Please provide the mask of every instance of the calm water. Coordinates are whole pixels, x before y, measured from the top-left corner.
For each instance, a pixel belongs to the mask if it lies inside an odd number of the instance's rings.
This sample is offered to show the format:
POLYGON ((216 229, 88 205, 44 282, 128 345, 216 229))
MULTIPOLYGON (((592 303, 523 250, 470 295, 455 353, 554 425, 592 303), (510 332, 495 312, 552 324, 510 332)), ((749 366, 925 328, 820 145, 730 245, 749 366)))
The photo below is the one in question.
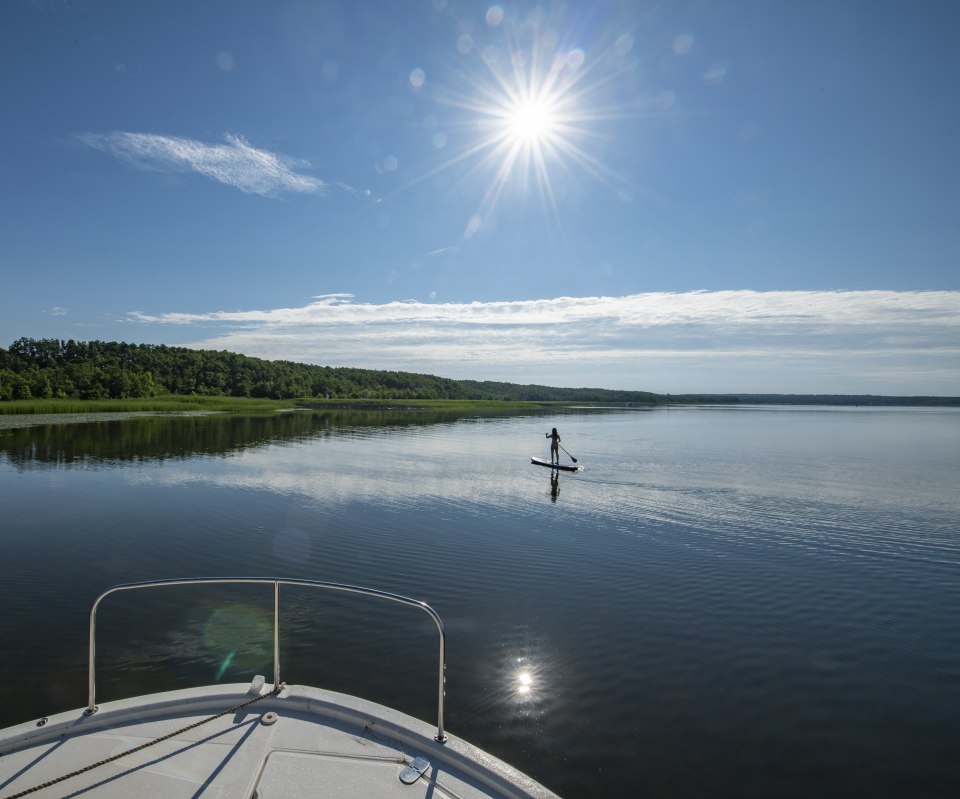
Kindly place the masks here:
MULTIPOLYGON (((84 705, 88 605, 103 588, 120 582, 197 575, 289 576, 369 585, 426 600, 442 615, 448 634, 447 728, 527 771, 566 797, 947 797, 960 792, 960 480, 960 413, 951 409, 766 408, 670 409, 476 417, 419 413, 295 413, 277 417, 147 419, 0 429, 0 540, 4 562, 0 596, 0 727, 84 705), (554 425, 586 471, 556 476, 529 463, 529 455, 547 455, 546 432, 554 425)), ((100 699, 270 673, 269 590, 235 589, 145 592, 108 601, 102 611, 100 699)), ((291 590, 284 598, 283 678, 358 693, 431 721, 435 716, 435 634, 424 616, 403 608, 291 590)))

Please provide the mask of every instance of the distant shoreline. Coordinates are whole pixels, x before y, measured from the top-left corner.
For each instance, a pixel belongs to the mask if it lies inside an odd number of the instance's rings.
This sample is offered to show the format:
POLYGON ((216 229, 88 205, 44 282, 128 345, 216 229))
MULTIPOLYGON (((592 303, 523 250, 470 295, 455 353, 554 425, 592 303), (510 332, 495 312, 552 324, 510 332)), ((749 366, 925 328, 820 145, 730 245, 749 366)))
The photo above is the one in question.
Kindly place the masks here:
POLYGON ((546 401, 443 400, 383 399, 325 399, 309 398, 282 400, 176 395, 152 398, 100 399, 81 400, 75 399, 13 400, 0 401, 0 417, 39 416, 50 418, 68 416, 127 418, 146 415, 197 415, 215 413, 260 414, 301 410, 409 410, 426 409, 442 410, 473 409, 496 410, 528 410, 570 407, 584 404, 567 401, 550 402, 546 401))
POLYGON ((698 402, 722 403, 794 405, 871 406, 896 407, 960 407, 960 397, 914 396, 868 395, 818 394, 767 394, 737 393, 735 394, 693 394, 683 396, 698 402))
POLYGON ((108 416, 113 419, 147 415, 196 415, 214 413, 252 414, 302 410, 472 410, 499 411, 520 410, 607 409, 661 407, 672 405, 773 405, 856 407, 960 407, 960 397, 853 395, 743 394, 693 394, 676 396, 662 395, 664 400, 654 403, 634 402, 532 401, 498 400, 446 400, 322 399, 310 398, 281 400, 173 395, 149 399, 81 400, 22 400, 0 401, 0 417, 8 421, 0 427, 11 427, 11 417, 33 417, 32 424, 38 423, 38 416, 45 423, 57 423, 58 418, 82 416, 85 422, 108 416))
POLYGON ((785 394, 750 392, 705 392, 666 394, 645 391, 450 379, 426 374, 264 360, 230 352, 116 342, 21 338, 5 350, 0 347, 0 413, 49 413, 103 411, 203 410, 271 412, 280 407, 303 407, 304 403, 326 407, 355 407, 496 408, 558 407, 577 403, 606 407, 649 406, 679 404, 767 404, 960 407, 960 397, 906 396, 860 394, 785 394))

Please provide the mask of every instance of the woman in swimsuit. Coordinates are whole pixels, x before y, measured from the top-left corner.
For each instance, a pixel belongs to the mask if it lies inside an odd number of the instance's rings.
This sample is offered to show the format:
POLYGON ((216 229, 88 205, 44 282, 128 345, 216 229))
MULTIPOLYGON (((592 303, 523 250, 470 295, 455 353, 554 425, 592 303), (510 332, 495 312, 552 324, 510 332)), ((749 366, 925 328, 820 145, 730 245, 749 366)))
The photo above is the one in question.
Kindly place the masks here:
POLYGON ((546 438, 551 438, 550 450, 551 456, 551 463, 559 463, 559 444, 561 440, 556 428, 554 426, 551 433, 544 434, 546 438))

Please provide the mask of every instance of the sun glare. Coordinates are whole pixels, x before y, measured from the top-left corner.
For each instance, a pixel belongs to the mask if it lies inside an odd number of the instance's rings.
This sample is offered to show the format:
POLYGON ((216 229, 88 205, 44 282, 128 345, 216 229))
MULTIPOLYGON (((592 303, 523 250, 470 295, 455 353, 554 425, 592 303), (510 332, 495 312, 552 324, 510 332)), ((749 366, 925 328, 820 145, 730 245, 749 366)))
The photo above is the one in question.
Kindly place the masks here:
MULTIPOLYGON (((584 48, 569 42, 572 35, 548 26, 547 19, 536 14, 510 22, 499 12, 488 19, 488 27, 504 32, 502 38, 492 37, 485 46, 465 34, 458 39, 457 51, 469 61, 452 72, 453 80, 447 85, 439 84, 432 95, 438 103, 466 113, 458 127, 467 133, 462 147, 449 150, 447 159, 414 179, 414 183, 456 166, 465 180, 489 176, 475 211, 468 217, 462 238, 468 239, 490 225, 501 201, 518 199, 525 203, 529 195, 537 195, 545 212, 562 228, 559 208, 577 171, 618 191, 622 186, 622 176, 605 165, 590 147, 610 136, 598 128, 630 114, 611 94, 630 48, 621 37, 608 47, 593 47, 594 57, 589 59, 584 48)), ((453 140, 443 132, 432 131, 433 140, 440 149, 453 140)), ((423 87, 423 76, 417 73, 417 88, 423 87)))
POLYGON ((532 689, 532 685, 533 681, 531 675, 524 671, 517 676, 517 693, 521 695, 526 695, 530 693, 532 689))
POLYGON ((518 101, 508 109, 505 121, 509 135, 514 141, 527 146, 538 145, 547 141, 556 134, 558 119, 550 103, 538 100, 518 101))
POLYGON ((573 90, 575 76, 562 81, 563 74, 555 70, 537 70, 534 64, 524 67, 514 64, 512 69, 501 72, 496 64, 487 64, 496 82, 491 86, 478 86, 478 94, 483 100, 463 105, 486 121, 487 134, 472 148, 471 153, 483 153, 482 162, 492 166, 494 177, 466 231, 468 237, 484 226, 510 183, 524 192, 537 191, 549 209, 558 217, 555 189, 550 168, 565 159, 587 160, 572 140, 581 133, 575 106, 576 94, 573 90))

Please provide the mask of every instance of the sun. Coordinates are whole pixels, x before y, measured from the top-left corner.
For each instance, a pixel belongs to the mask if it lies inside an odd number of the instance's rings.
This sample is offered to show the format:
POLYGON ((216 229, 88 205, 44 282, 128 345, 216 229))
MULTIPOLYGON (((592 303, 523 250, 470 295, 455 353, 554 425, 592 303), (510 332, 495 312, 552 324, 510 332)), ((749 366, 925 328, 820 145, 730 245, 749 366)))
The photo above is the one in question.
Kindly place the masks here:
MULTIPOLYGON (((599 154, 610 151, 611 126, 635 113, 617 95, 617 78, 633 68, 625 59, 630 50, 622 36, 612 43, 602 42, 591 50, 575 45, 571 34, 552 26, 546 18, 536 15, 513 20, 509 27, 500 7, 494 6, 498 13, 486 17, 490 28, 502 31, 503 36, 491 36, 485 45, 466 33, 457 38, 457 50, 465 60, 449 71, 450 78, 436 86, 430 96, 438 105, 458 111, 459 119, 446 123, 454 134, 463 133, 458 146, 447 151, 449 157, 414 178, 408 186, 455 167, 466 187, 480 195, 475 209, 468 217, 462 234, 464 242, 486 228, 493 231, 500 203, 516 203, 518 209, 538 200, 544 213, 562 232, 561 207, 579 179, 602 183, 617 192, 623 188, 623 175, 604 164, 599 154)), ((442 149, 450 141, 444 131, 435 147, 442 149)), ((414 86, 423 88, 423 77, 418 70, 414 86)), ((435 127, 439 117, 430 115, 435 127)))
POLYGON ((560 122, 554 103, 539 99, 513 101, 505 110, 504 124, 507 135, 514 143, 529 147, 542 146, 558 135, 560 122))
POLYGON ((524 194, 535 190, 554 215, 558 216, 555 190, 551 169, 566 160, 588 160, 574 142, 581 132, 579 124, 583 119, 576 111, 577 92, 573 88, 575 80, 564 81, 562 66, 539 70, 536 64, 522 64, 522 58, 511 57, 509 69, 495 62, 486 64, 494 79, 493 84, 477 85, 478 101, 466 102, 461 106, 476 114, 485 132, 467 154, 481 154, 481 162, 491 167, 493 176, 480 204, 467 225, 464 237, 469 237, 485 225, 510 184, 514 185, 524 194))

